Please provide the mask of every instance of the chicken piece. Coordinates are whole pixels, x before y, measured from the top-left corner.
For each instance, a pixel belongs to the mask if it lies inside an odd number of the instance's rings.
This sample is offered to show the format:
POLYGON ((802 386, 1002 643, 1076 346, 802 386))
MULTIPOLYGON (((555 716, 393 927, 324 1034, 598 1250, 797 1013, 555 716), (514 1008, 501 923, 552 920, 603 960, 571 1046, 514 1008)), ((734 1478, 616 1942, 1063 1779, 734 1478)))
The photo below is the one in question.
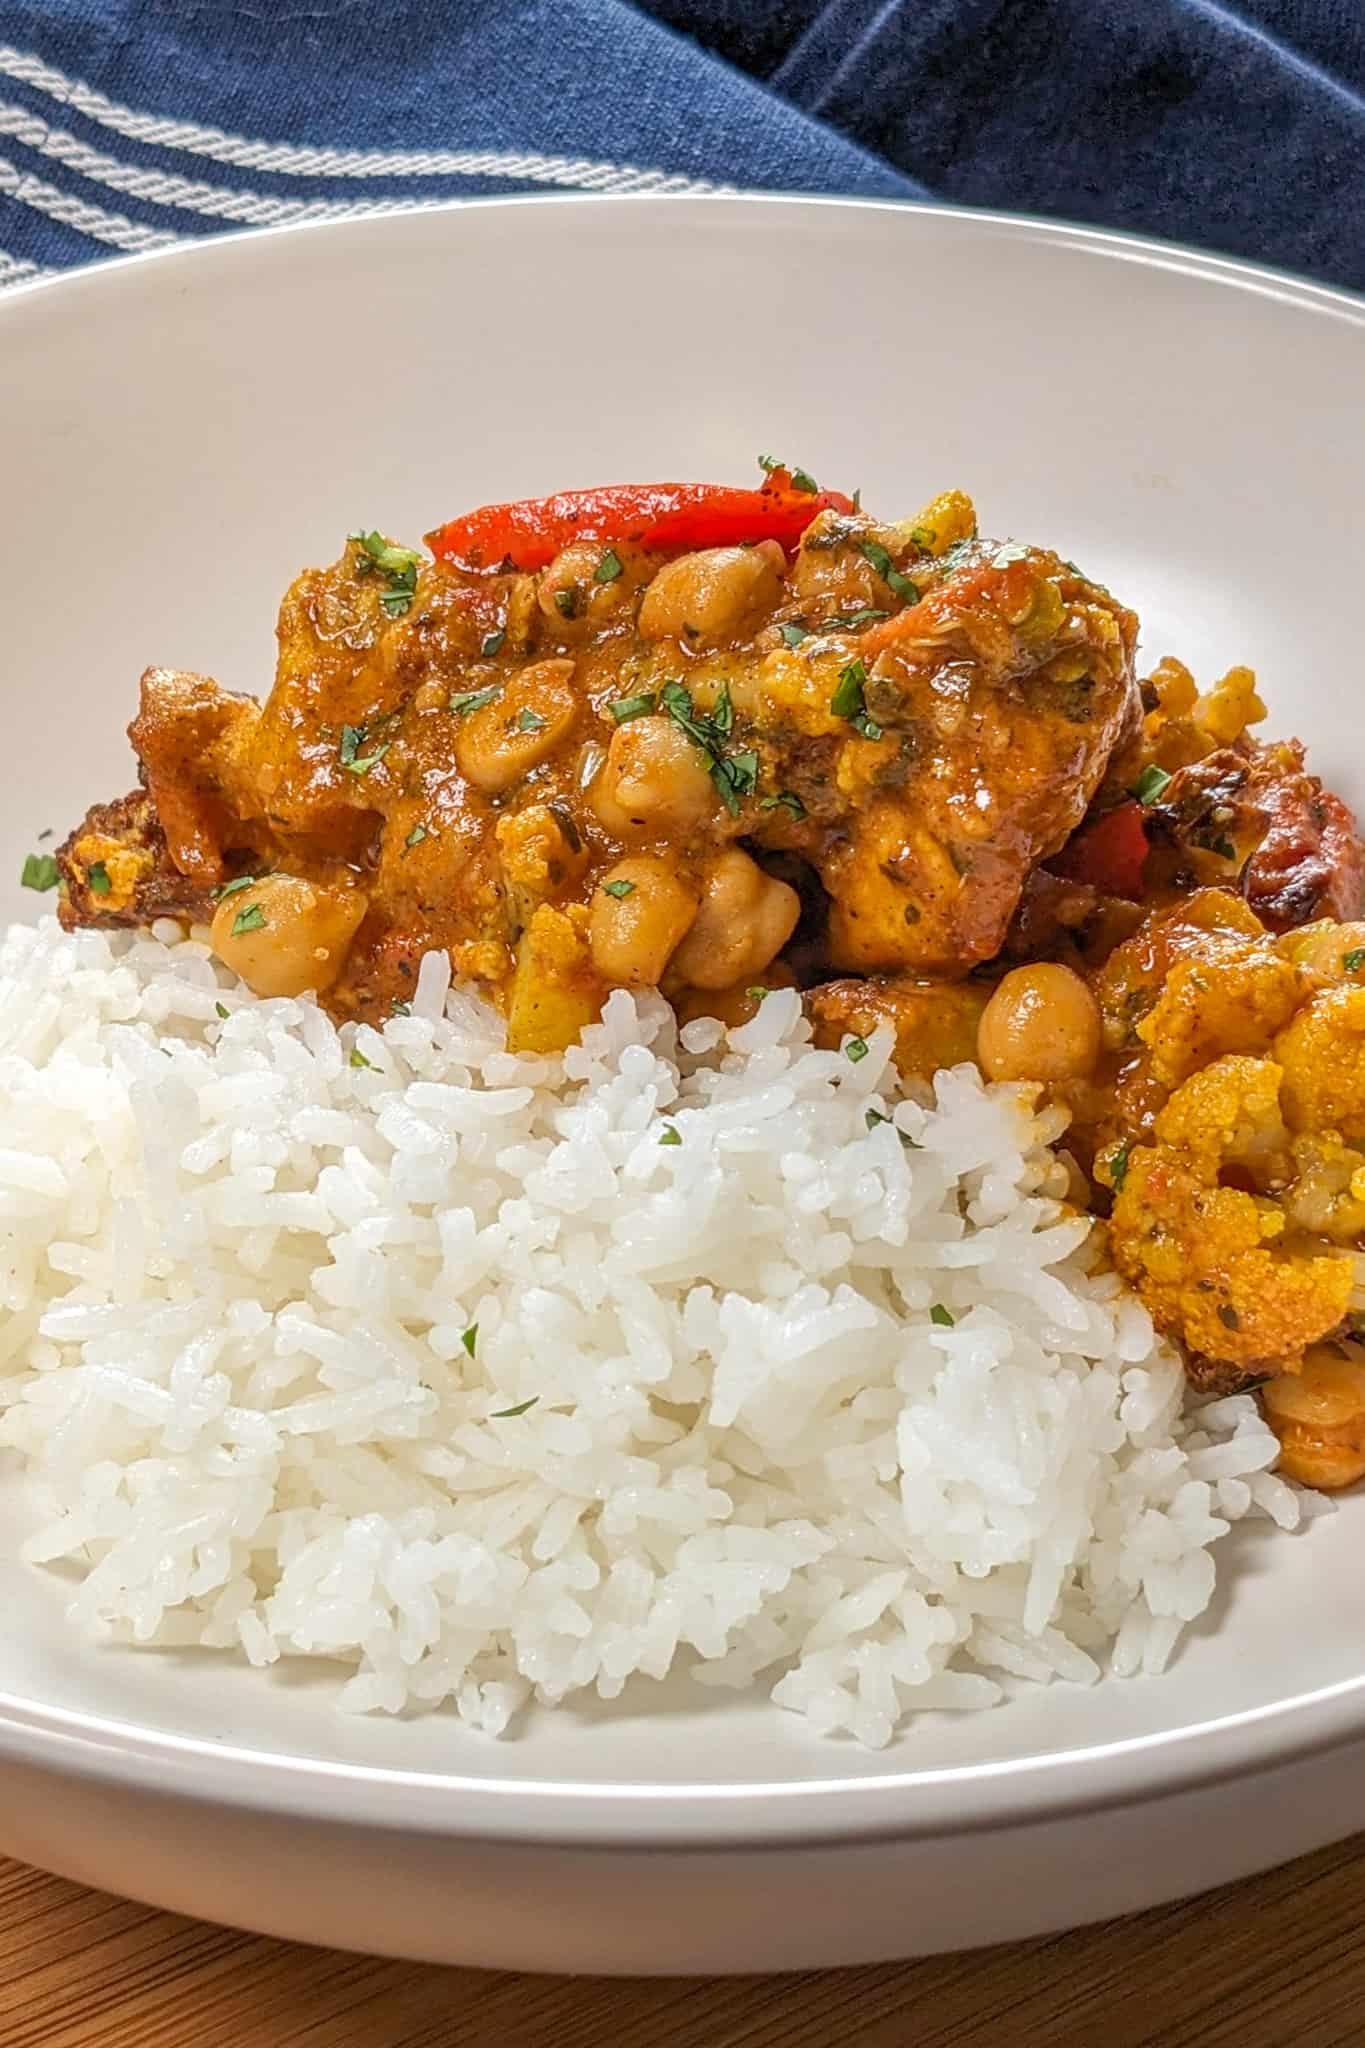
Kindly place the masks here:
POLYGON ((978 1023, 991 994, 990 984, 974 981, 955 983, 915 982, 878 978, 866 981, 841 980, 811 990, 804 1000, 818 1046, 836 1048, 848 1037, 865 1038, 882 1023, 889 1023, 895 1031, 894 1060, 903 1078, 931 1079, 938 1070, 976 1059, 978 1023))
POLYGON ((1241 883, 1249 904, 1271 930, 1285 931, 1323 917, 1344 921, 1365 913, 1365 851, 1350 810, 1304 768, 1303 747, 1293 740, 1257 750, 1252 760, 1246 795, 1266 816, 1266 833, 1246 866, 1241 883))
POLYGON ((1244 1186, 1221 1184, 1230 1167, 1248 1180, 1281 1150, 1283 1132, 1277 1103, 1282 1071, 1272 1062, 1230 1055, 1183 1083, 1157 1118, 1154 1144, 1117 1149, 1100 1168, 1115 1191, 1109 1241, 1117 1270, 1137 1288, 1159 1329, 1179 1338, 1190 1351, 1255 1376, 1297 1364, 1307 1346, 1333 1334, 1348 1312, 1354 1280, 1354 1261, 1343 1252, 1302 1250, 1285 1242, 1286 1218, 1281 1204, 1244 1186))

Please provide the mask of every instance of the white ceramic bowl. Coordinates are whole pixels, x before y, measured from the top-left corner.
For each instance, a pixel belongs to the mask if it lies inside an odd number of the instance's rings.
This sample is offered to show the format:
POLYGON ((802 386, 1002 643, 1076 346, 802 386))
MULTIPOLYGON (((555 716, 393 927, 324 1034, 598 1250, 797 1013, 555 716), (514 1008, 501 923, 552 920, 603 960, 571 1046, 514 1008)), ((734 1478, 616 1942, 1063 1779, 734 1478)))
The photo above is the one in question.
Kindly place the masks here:
MULTIPOLYGON (((1357 639, 1365 306, 1339 293, 1130 239, 981 215, 831 202, 717 199, 496 203, 216 242, 10 293, 0 303, 0 557, 6 568, 0 729, 6 734, 0 915, 34 912, 13 883, 22 853, 130 777, 123 730, 148 661, 202 668, 239 689, 268 686, 275 602, 289 577, 361 522, 411 536, 482 500, 624 477, 747 477, 757 449, 773 447, 897 514, 951 482, 975 492, 988 530, 1046 539, 1108 582, 1142 611, 1148 655, 1179 650, 1205 678, 1244 658, 1258 666, 1276 730, 1299 732, 1346 795, 1365 796, 1357 639)), ((62 1582, 12 1563, 26 1503, 12 1476, 0 1484, 0 1847, 96 1884, 279 1934, 442 1960, 509 1966, 643 1971, 745 1969, 850 1962, 1015 1937, 1135 1908, 1247 1872, 1365 1825, 1365 1499, 1292 1539, 1245 1527, 1223 1553, 1227 1593, 1164 1680, 1042 1690, 985 1716, 927 1718, 882 1755, 819 1741, 766 1705, 647 1686, 610 1709, 547 1714, 495 1747, 439 1716, 403 1723, 342 1718, 318 1673, 247 1674, 208 1657, 89 1649, 67 1629, 62 1582)))

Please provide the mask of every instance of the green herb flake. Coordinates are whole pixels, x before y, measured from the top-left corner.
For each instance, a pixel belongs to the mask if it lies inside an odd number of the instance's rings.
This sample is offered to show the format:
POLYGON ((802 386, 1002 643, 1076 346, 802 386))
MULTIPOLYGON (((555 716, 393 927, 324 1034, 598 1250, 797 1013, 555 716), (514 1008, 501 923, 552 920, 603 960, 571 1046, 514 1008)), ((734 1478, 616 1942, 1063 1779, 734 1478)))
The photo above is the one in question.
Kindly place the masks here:
POLYGON ((1210 838, 1207 843, 1208 849, 1220 858, 1231 860, 1236 858, 1236 848, 1232 841, 1225 835, 1219 835, 1210 838))
POLYGON ((464 1332, 461 1338, 461 1344, 470 1358, 474 1357, 478 1338, 479 1326, 477 1322, 470 1325, 464 1332))
POLYGON ((865 712, 864 693, 867 677, 865 664, 859 659, 844 667, 840 673, 838 685, 830 701, 830 712, 837 717, 851 721, 865 712))
POLYGON ((807 809, 801 798, 794 791, 784 790, 761 798, 760 809, 771 811, 780 807, 786 809, 794 819, 800 821, 808 815, 807 809))
POLYGON ((916 527, 911 530, 911 539, 915 546, 926 552, 931 552, 936 538, 935 530, 922 527, 916 527))
POLYGON ((594 571, 594 580, 600 584, 607 584, 619 578, 623 572, 623 566, 620 558, 614 548, 608 548, 599 561, 594 571))
POLYGON ((728 738, 732 732, 734 719, 734 709, 728 679, 722 682, 710 715, 710 722, 723 738, 728 738))
POLYGON ((368 728, 364 725, 354 726, 343 723, 338 751, 340 763, 344 767, 350 766, 354 761, 367 736, 368 728))
POLYGON ((800 468, 793 468, 790 473, 793 490, 806 494, 818 494, 819 486, 815 479, 807 472, 800 468))
POLYGON ((491 659, 499 653, 506 640, 506 629, 499 629, 488 634, 481 643, 481 656, 491 659))
POLYGON ((869 539, 859 542, 859 551, 894 592, 912 603, 918 602, 920 597, 919 587, 909 578, 896 568, 889 552, 881 543, 869 539))
POLYGON ((680 1146, 683 1142, 681 1134, 676 1127, 670 1124, 666 1124, 659 1137, 658 1144, 662 1147, 680 1146))
POLYGON ((404 849, 411 849, 419 844, 429 836, 428 829, 424 824, 418 822, 404 839, 404 849))
POLYGON ((374 1070, 374 1063, 370 1061, 358 1047, 353 1047, 349 1054, 349 1066, 355 1069, 374 1070))
POLYGON ((949 1310, 941 1303, 935 1303, 930 1307, 929 1314, 931 1323, 939 1327, 950 1328, 955 1326, 955 1318, 949 1310))
POLYGON ((237 878, 223 885, 213 892, 215 899, 220 901, 236 893, 253 886, 258 878, 249 874, 237 878))
POLYGON ((28 854, 23 861, 20 878, 21 886, 39 892, 47 892, 57 887, 60 880, 60 873, 55 859, 49 855, 28 854))
POLYGON ((674 679, 664 684, 659 694, 663 707, 709 758, 711 779, 731 816, 740 816, 741 800, 755 789, 760 765, 757 753, 748 752, 726 757, 723 743, 732 730, 734 714, 728 684, 723 685, 710 715, 697 710, 688 690, 674 679))
POLYGON ((1172 776, 1156 763, 1148 763, 1133 788, 1132 794, 1144 805, 1151 805, 1158 801, 1172 780, 1172 776))
POLYGON ((101 861, 95 861, 87 868, 87 882, 92 895, 104 896, 110 893, 112 885, 105 863, 101 861))
POLYGON ((1132 1145, 1131 1140, 1125 1140, 1114 1153, 1109 1162, 1109 1170, 1113 1189, 1116 1193, 1122 1190, 1127 1176, 1132 1145))
POLYGON ((346 771, 358 777, 368 774, 384 757, 389 750, 391 742, 385 741, 367 755, 362 756, 358 755, 343 764, 346 771))
POLYGON ((652 713, 656 706, 656 694, 647 690, 615 701, 606 706, 610 716, 618 725, 652 713))
POLYGON ((355 564, 358 575, 382 574, 388 586, 381 595, 380 602, 387 616, 393 618, 404 616, 414 600, 420 557, 417 551, 390 543, 377 531, 356 531, 347 537, 362 549, 361 559, 355 564))
POLYGON ((527 1413, 539 1400, 540 1396, 534 1396, 519 1404, 499 1411, 492 1411, 490 1419, 509 1419, 519 1417, 527 1413))
POLYGON ((869 1107, 865 1112, 864 1122, 869 1133, 880 1126, 891 1124, 892 1119, 874 1108, 869 1107))
POLYGON ((846 1057, 854 1064, 860 1063, 868 1055, 869 1047, 865 1039, 855 1036, 849 1038, 843 1048, 846 1057))
POLYGON ((554 600, 556 608, 563 618, 572 619, 577 615, 578 605, 578 594, 575 586, 569 585, 556 590, 554 594, 554 600))
POLYGON ((1365 966, 1365 947, 1353 949, 1342 955, 1342 968, 1348 973, 1355 973, 1365 966))
POLYGON ((749 999, 758 1003, 762 1003, 772 991, 767 986, 759 985, 748 986, 745 992, 749 999))
POLYGON ((804 624, 795 620, 784 624, 781 628, 781 636, 786 646, 792 648, 799 646, 808 636, 808 631, 804 624))
POLYGON ((215 1010, 216 1014, 220 1020, 227 1020, 231 1014, 228 1009, 220 1000, 215 1003, 215 1010))
POLYGON ((264 928, 267 921, 264 913, 259 904, 250 904, 237 913, 231 928, 231 935, 235 937, 251 931, 264 928))
POLYGON ((485 689, 454 696, 450 698, 448 707, 451 712, 462 718, 484 707, 496 699, 501 693, 501 685, 494 685, 485 689))
POLYGON ((526 733, 536 732, 544 730, 548 722, 545 718, 530 707, 524 707, 516 721, 516 728, 519 732, 526 733))
POLYGON ((759 467, 765 474, 769 474, 778 469, 785 467, 781 459, 769 454, 760 454, 757 459, 759 467))
POLYGON ((601 885, 602 892, 619 900, 626 898, 635 890, 636 884, 626 878, 618 878, 601 885))
POLYGON ((865 607, 857 611, 831 614, 820 623, 820 631, 861 631, 867 626, 891 616, 885 608, 865 607))
POLYGON ((397 999, 392 1003, 390 1013, 391 1017, 406 1017, 411 1015, 411 1003, 405 1000, 397 999))

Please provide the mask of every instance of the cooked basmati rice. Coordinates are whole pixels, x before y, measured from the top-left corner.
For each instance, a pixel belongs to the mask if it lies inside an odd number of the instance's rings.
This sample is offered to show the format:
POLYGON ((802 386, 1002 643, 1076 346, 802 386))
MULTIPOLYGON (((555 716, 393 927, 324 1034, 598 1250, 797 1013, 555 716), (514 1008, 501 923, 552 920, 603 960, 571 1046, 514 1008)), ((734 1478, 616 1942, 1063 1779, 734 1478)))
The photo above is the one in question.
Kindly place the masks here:
POLYGON ((1013 1684, 1159 1671, 1214 1589, 1212 1545, 1238 1517, 1263 1513, 1290 1527, 1313 1502, 1269 1473, 1277 1445, 1249 1397, 1183 1414, 1181 1365, 1103 1262, 1091 1226, 1060 1203, 1059 1116, 961 1066, 913 1101, 898 1088, 884 1028, 861 1060, 813 1048, 794 993, 775 991, 743 1029, 676 1024, 660 998, 613 994, 601 1023, 561 1060, 508 1056, 497 1017, 426 958, 409 1016, 339 1031, 313 1001, 255 1000, 173 924, 136 938, 61 931, 51 918, 0 942, 0 1445, 17 1454, 35 1506, 26 1559, 81 1568, 73 1620, 122 1640, 234 1650, 258 1667, 295 1654, 341 1660, 343 1706, 391 1712, 449 1701, 468 1724, 499 1734, 520 1708, 683 1668, 713 1687, 764 1685, 815 1729, 882 1746, 916 1709, 989 1707, 1013 1684))

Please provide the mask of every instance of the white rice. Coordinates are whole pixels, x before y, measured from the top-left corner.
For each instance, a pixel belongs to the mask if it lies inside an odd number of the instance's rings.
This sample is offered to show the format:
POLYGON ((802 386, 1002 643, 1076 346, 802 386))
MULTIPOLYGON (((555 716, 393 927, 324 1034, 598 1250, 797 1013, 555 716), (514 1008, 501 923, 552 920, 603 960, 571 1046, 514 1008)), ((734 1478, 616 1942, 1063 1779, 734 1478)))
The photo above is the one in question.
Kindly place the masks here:
POLYGON ((774 993, 744 1029, 675 1025, 660 999, 613 995, 602 1023, 561 1061, 507 1056, 498 1019, 426 959, 410 1017, 339 1032, 313 1002, 255 1001, 172 924, 137 939, 62 933, 50 918, 0 942, 0 1445, 35 1508, 25 1558, 80 1568, 73 1620, 122 1640, 234 1650, 258 1667, 295 1654, 339 1660, 343 1706, 392 1712, 449 1701, 468 1724, 498 1734, 521 1708, 684 1668, 712 1687, 763 1685, 815 1728, 881 1746, 916 1709, 989 1707, 1017 1683, 1158 1671, 1214 1591, 1213 1543, 1242 1515, 1293 1524, 1316 1504, 1270 1474, 1277 1444, 1248 1397, 1183 1414, 1181 1365, 1103 1264, 1087 1223, 1060 1205, 1059 1118, 965 1067, 941 1074, 923 1104, 901 1097, 882 1030, 863 1059, 813 1049, 794 994, 774 993))

